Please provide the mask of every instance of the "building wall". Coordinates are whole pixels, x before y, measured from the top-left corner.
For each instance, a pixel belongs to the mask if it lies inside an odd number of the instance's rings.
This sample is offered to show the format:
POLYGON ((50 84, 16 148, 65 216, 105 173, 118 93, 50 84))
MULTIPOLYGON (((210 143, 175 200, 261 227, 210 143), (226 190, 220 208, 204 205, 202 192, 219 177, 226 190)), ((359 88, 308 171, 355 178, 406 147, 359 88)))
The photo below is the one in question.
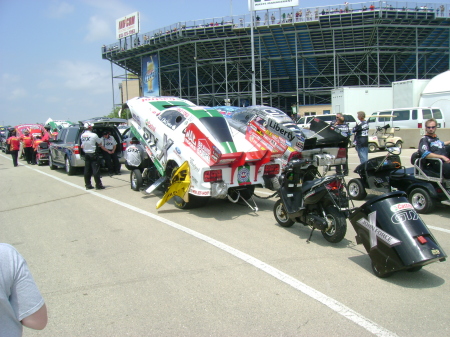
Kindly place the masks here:
POLYGON ((331 104, 329 105, 313 105, 299 106, 298 116, 300 117, 307 116, 317 115, 330 114, 331 112, 331 104))
POLYGON ((131 80, 127 80, 127 81, 123 80, 121 84, 122 84, 121 91, 122 98, 122 102, 125 102, 130 99, 135 97, 139 97, 141 96, 140 91, 139 80, 135 79, 131 80))

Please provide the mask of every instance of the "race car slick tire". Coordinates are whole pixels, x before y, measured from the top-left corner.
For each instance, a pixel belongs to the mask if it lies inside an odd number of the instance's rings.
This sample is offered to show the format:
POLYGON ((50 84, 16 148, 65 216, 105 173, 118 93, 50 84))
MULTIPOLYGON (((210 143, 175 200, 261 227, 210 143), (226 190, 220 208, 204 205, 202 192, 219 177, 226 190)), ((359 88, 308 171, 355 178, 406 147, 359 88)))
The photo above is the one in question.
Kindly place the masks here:
POLYGON ((136 191, 140 191, 143 185, 143 180, 142 175, 139 169, 135 169, 130 172, 130 186, 132 190, 136 191))

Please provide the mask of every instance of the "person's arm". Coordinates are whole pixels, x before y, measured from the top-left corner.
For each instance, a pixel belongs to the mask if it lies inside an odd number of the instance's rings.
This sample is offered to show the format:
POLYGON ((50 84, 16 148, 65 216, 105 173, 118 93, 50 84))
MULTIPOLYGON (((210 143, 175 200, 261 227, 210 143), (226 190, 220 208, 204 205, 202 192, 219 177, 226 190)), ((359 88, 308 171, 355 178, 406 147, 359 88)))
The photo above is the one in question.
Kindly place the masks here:
POLYGON ((42 307, 39 310, 32 314, 22 319, 21 323, 25 326, 32 329, 41 330, 45 328, 47 324, 48 321, 47 310, 45 303, 44 303, 42 307))
POLYGON ((440 159, 445 162, 450 162, 450 159, 447 157, 443 155, 440 155, 430 152, 423 158, 431 159, 429 158, 435 158, 440 159))
POLYGON ((450 143, 450 139, 449 141, 445 141, 444 143, 445 145, 449 145, 450 143))

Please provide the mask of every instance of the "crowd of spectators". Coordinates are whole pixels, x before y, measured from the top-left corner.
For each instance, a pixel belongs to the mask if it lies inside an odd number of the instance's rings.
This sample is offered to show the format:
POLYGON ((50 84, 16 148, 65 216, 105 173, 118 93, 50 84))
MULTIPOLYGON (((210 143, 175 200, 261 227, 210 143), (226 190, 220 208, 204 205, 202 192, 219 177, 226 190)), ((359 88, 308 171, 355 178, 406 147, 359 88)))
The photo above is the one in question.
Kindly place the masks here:
MULTIPOLYGON (((400 8, 395 8, 392 4, 384 3, 383 7, 376 7, 373 2, 369 6, 358 4, 350 4, 346 1, 343 5, 335 8, 329 7, 310 9, 310 8, 289 12, 282 12, 277 10, 273 12, 266 11, 264 14, 264 20, 262 21, 260 14, 255 11, 254 22, 255 26, 287 24, 295 22, 301 22, 317 20, 320 16, 383 10, 391 11, 420 12, 435 13, 437 17, 450 16, 450 9, 446 14, 446 8, 443 4, 434 9, 432 7, 428 8, 427 5, 419 6, 415 6, 415 8, 408 8, 404 6, 400 8)), ((219 22, 213 20, 209 23, 205 23, 189 26, 185 24, 179 23, 172 26, 168 29, 155 31, 150 34, 145 34, 141 36, 143 41, 142 44, 138 35, 129 37, 133 42, 129 42, 130 48, 128 46, 126 37, 122 43, 117 43, 108 47, 104 45, 103 52, 122 51, 147 45, 154 39, 173 34, 190 29, 202 29, 221 26, 231 26, 238 28, 250 27, 250 23, 246 23, 244 15, 235 22, 234 18, 228 21, 224 21, 223 19, 219 22)))

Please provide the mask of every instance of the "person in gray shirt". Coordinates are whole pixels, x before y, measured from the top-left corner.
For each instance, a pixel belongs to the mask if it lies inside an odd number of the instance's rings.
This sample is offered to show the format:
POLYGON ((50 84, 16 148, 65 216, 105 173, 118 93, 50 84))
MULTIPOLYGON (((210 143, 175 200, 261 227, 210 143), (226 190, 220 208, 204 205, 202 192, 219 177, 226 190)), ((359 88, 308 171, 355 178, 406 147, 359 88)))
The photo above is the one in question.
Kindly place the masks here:
POLYGON ((23 330, 23 326, 34 329, 40 330, 44 329, 47 324, 48 319, 46 306, 37 286, 34 281, 27 264, 24 259, 16 249, 10 245, 5 243, 0 243, 0 336, 5 337, 18 337, 22 336, 23 330))

